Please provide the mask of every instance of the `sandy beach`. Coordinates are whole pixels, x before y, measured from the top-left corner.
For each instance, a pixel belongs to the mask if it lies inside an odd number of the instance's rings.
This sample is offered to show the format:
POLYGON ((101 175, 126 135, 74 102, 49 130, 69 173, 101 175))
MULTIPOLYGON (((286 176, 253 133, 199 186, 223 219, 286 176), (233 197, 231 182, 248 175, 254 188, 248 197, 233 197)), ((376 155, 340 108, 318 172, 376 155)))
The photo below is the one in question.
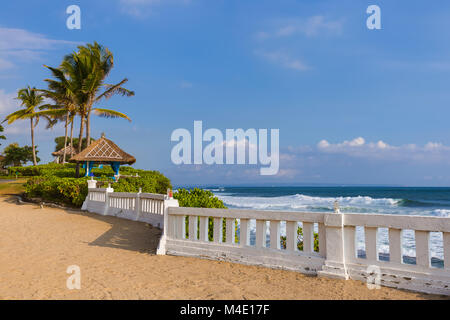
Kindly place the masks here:
POLYGON ((442 297, 386 288, 370 291, 364 283, 351 280, 347 281, 310 277, 294 272, 191 258, 154 255, 161 231, 143 223, 71 210, 43 207, 31 204, 18 204, 15 197, 0 197, 0 299, 436 299, 442 297), (66 270, 71 264, 81 267, 81 290, 69 290, 66 286, 67 275, 66 270))

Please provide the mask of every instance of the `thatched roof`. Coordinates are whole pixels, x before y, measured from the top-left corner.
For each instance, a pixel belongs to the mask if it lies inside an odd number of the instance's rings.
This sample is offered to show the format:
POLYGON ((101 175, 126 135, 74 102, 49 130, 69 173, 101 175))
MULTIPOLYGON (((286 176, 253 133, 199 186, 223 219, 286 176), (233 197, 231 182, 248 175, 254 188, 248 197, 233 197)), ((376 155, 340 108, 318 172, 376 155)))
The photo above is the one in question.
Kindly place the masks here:
POLYGON ((135 158, 122 150, 113 142, 102 135, 101 138, 93 142, 85 149, 81 152, 71 158, 68 162, 76 162, 93 161, 101 163, 105 163, 116 162, 127 164, 133 164, 136 160, 135 158))
MULTIPOLYGON (((66 149, 66 156, 72 156, 76 154, 77 153, 75 149, 71 145, 67 145, 65 149, 66 149)), ((52 155, 56 157, 57 156, 63 156, 64 152, 64 148, 63 148, 58 151, 52 153, 52 155)))

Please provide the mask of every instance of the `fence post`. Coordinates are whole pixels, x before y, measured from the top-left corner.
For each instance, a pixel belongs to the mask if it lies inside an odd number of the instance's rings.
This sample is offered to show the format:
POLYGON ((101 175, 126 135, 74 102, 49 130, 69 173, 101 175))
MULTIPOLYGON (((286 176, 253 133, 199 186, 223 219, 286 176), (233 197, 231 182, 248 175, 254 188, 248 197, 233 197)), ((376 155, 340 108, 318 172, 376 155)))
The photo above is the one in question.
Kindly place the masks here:
POLYGON ((91 179, 87 181, 88 185, 88 193, 83 203, 81 210, 87 210, 88 208, 88 202, 90 201, 90 197, 89 192, 90 194, 90 189, 95 188, 96 188, 97 181, 95 179, 94 181, 92 176, 91 179))
POLYGON ((88 185, 88 189, 95 188, 96 188, 97 182, 97 181, 93 179, 93 178, 92 176, 90 180, 87 180, 88 185))
POLYGON ((169 228, 170 228, 169 223, 169 217, 168 210, 169 212, 169 207, 179 207, 179 205, 178 200, 174 199, 171 197, 167 196, 165 200, 164 201, 164 212, 163 225, 161 226, 163 230, 163 232, 158 245, 157 251, 157 255, 166 255, 167 250, 166 249, 166 244, 168 232, 169 228))
POLYGON ((142 192, 142 188, 139 188, 139 190, 137 194, 136 195, 135 206, 135 210, 136 216, 135 221, 139 221, 141 213, 141 202, 140 195, 142 192))
POLYGON ((102 214, 103 215, 108 215, 109 207, 109 193, 115 192, 114 191, 114 189, 110 187, 112 186, 109 184, 108 183, 108 188, 106 188, 105 193, 105 203, 104 208, 102 214))
POLYGON ((344 279, 349 279, 346 268, 345 261, 344 225, 345 214, 341 214, 339 208, 337 201, 335 201, 334 213, 326 214, 324 219, 326 242, 326 259, 321 271, 317 271, 319 276, 323 276, 344 279))

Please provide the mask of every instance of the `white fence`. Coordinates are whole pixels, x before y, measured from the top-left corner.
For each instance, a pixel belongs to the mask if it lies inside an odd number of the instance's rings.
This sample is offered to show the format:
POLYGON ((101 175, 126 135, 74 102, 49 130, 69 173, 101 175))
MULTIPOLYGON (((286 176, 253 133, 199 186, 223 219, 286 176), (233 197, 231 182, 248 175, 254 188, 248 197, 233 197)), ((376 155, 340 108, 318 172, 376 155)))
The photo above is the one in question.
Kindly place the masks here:
MULTIPOLYGON (((83 204, 82 209, 87 211, 101 214, 114 216, 131 220, 145 222, 157 227, 164 228, 164 214, 169 206, 173 207, 178 206, 178 201, 173 199, 168 199, 165 195, 146 193, 134 193, 116 192, 111 188, 99 188, 91 187, 87 197, 83 204)), ((91 179, 90 186, 95 186, 91 179)))
POLYGON ((157 253, 228 261, 296 271, 308 274, 330 277, 361 280, 386 286, 430 293, 450 295, 450 218, 393 215, 357 214, 328 213, 290 212, 228 209, 211 209, 178 207, 178 200, 166 199, 164 195, 137 193, 116 193, 111 189, 89 188, 89 194, 83 207, 88 211, 141 221, 164 228, 157 253), (403 264, 402 245, 402 230, 415 230, 416 264, 403 264), (443 269, 431 266, 430 241, 430 232, 442 232, 442 243, 444 259, 443 269), (389 258, 380 260, 377 244, 378 228, 387 228, 389 236, 389 258), (366 258, 358 257, 356 249, 356 227, 364 228, 366 258), (250 242, 250 225, 255 226, 250 242), (298 228, 301 224, 302 234, 298 235, 298 228), (297 249, 300 242, 303 250, 297 249))

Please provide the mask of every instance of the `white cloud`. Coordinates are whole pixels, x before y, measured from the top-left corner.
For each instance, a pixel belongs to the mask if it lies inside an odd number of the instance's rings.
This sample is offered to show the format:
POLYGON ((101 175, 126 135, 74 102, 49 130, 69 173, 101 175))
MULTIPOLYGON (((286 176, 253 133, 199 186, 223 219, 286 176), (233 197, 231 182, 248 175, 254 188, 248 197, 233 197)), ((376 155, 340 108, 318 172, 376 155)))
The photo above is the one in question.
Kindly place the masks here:
POLYGON ((18 108, 19 104, 17 100, 15 100, 16 94, 17 93, 8 93, 4 91, 6 90, 0 89, 0 121, 3 121, 4 117, 8 114, 12 112, 16 109, 18 108))
POLYGON ((136 18, 143 18, 147 16, 153 12, 154 8, 166 4, 181 4, 188 5, 192 0, 119 0, 119 4, 122 12, 136 18))
POLYGON ((381 140, 377 142, 372 142, 366 143, 365 139, 361 137, 354 138, 355 139, 338 143, 331 143, 326 140, 321 140, 317 145, 317 150, 319 153, 342 154, 353 157, 364 157, 374 159, 379 159, 397 161, 410 160, 423 161, 445 161, 450 163, 450 146, 446 146, 438 142, 429 142, 422 146, 422 147, 415 144, 408 144, 395 146, 387 143, 381 140))
POLYGON ((278 38, 287 37, 300 34, 309 37, 314 37, 320 34, 327 34, 338 35, 342 33, 343 25, 343 20, 330 20, 321 15, 317 15, 304 19, 285 19, 274 24, 278 25, 271 32, 264 31, 256 33, 257 38, 263 40, 270 38, 278 38))
POLYGON ((50 39, 44 35, 27 31, 28 30, 13 28, 4 28, 0 27, 0 70, 10 69, 15 66, 15 61, 18 60, 22 62, 39 59, 44 52, 50 50, 55 49, 62 45, 74 45, 79 44, 71 41, 50 39))
POLYGON ((271 52, 258 50, 254 52, 258 55, 271 62, 282 66, 282 67, 298 71, 305 71, 310 69, 303 61, 297 58, 293 58, 287 53, 280 50, 278 51, 273 51, 271 52))

